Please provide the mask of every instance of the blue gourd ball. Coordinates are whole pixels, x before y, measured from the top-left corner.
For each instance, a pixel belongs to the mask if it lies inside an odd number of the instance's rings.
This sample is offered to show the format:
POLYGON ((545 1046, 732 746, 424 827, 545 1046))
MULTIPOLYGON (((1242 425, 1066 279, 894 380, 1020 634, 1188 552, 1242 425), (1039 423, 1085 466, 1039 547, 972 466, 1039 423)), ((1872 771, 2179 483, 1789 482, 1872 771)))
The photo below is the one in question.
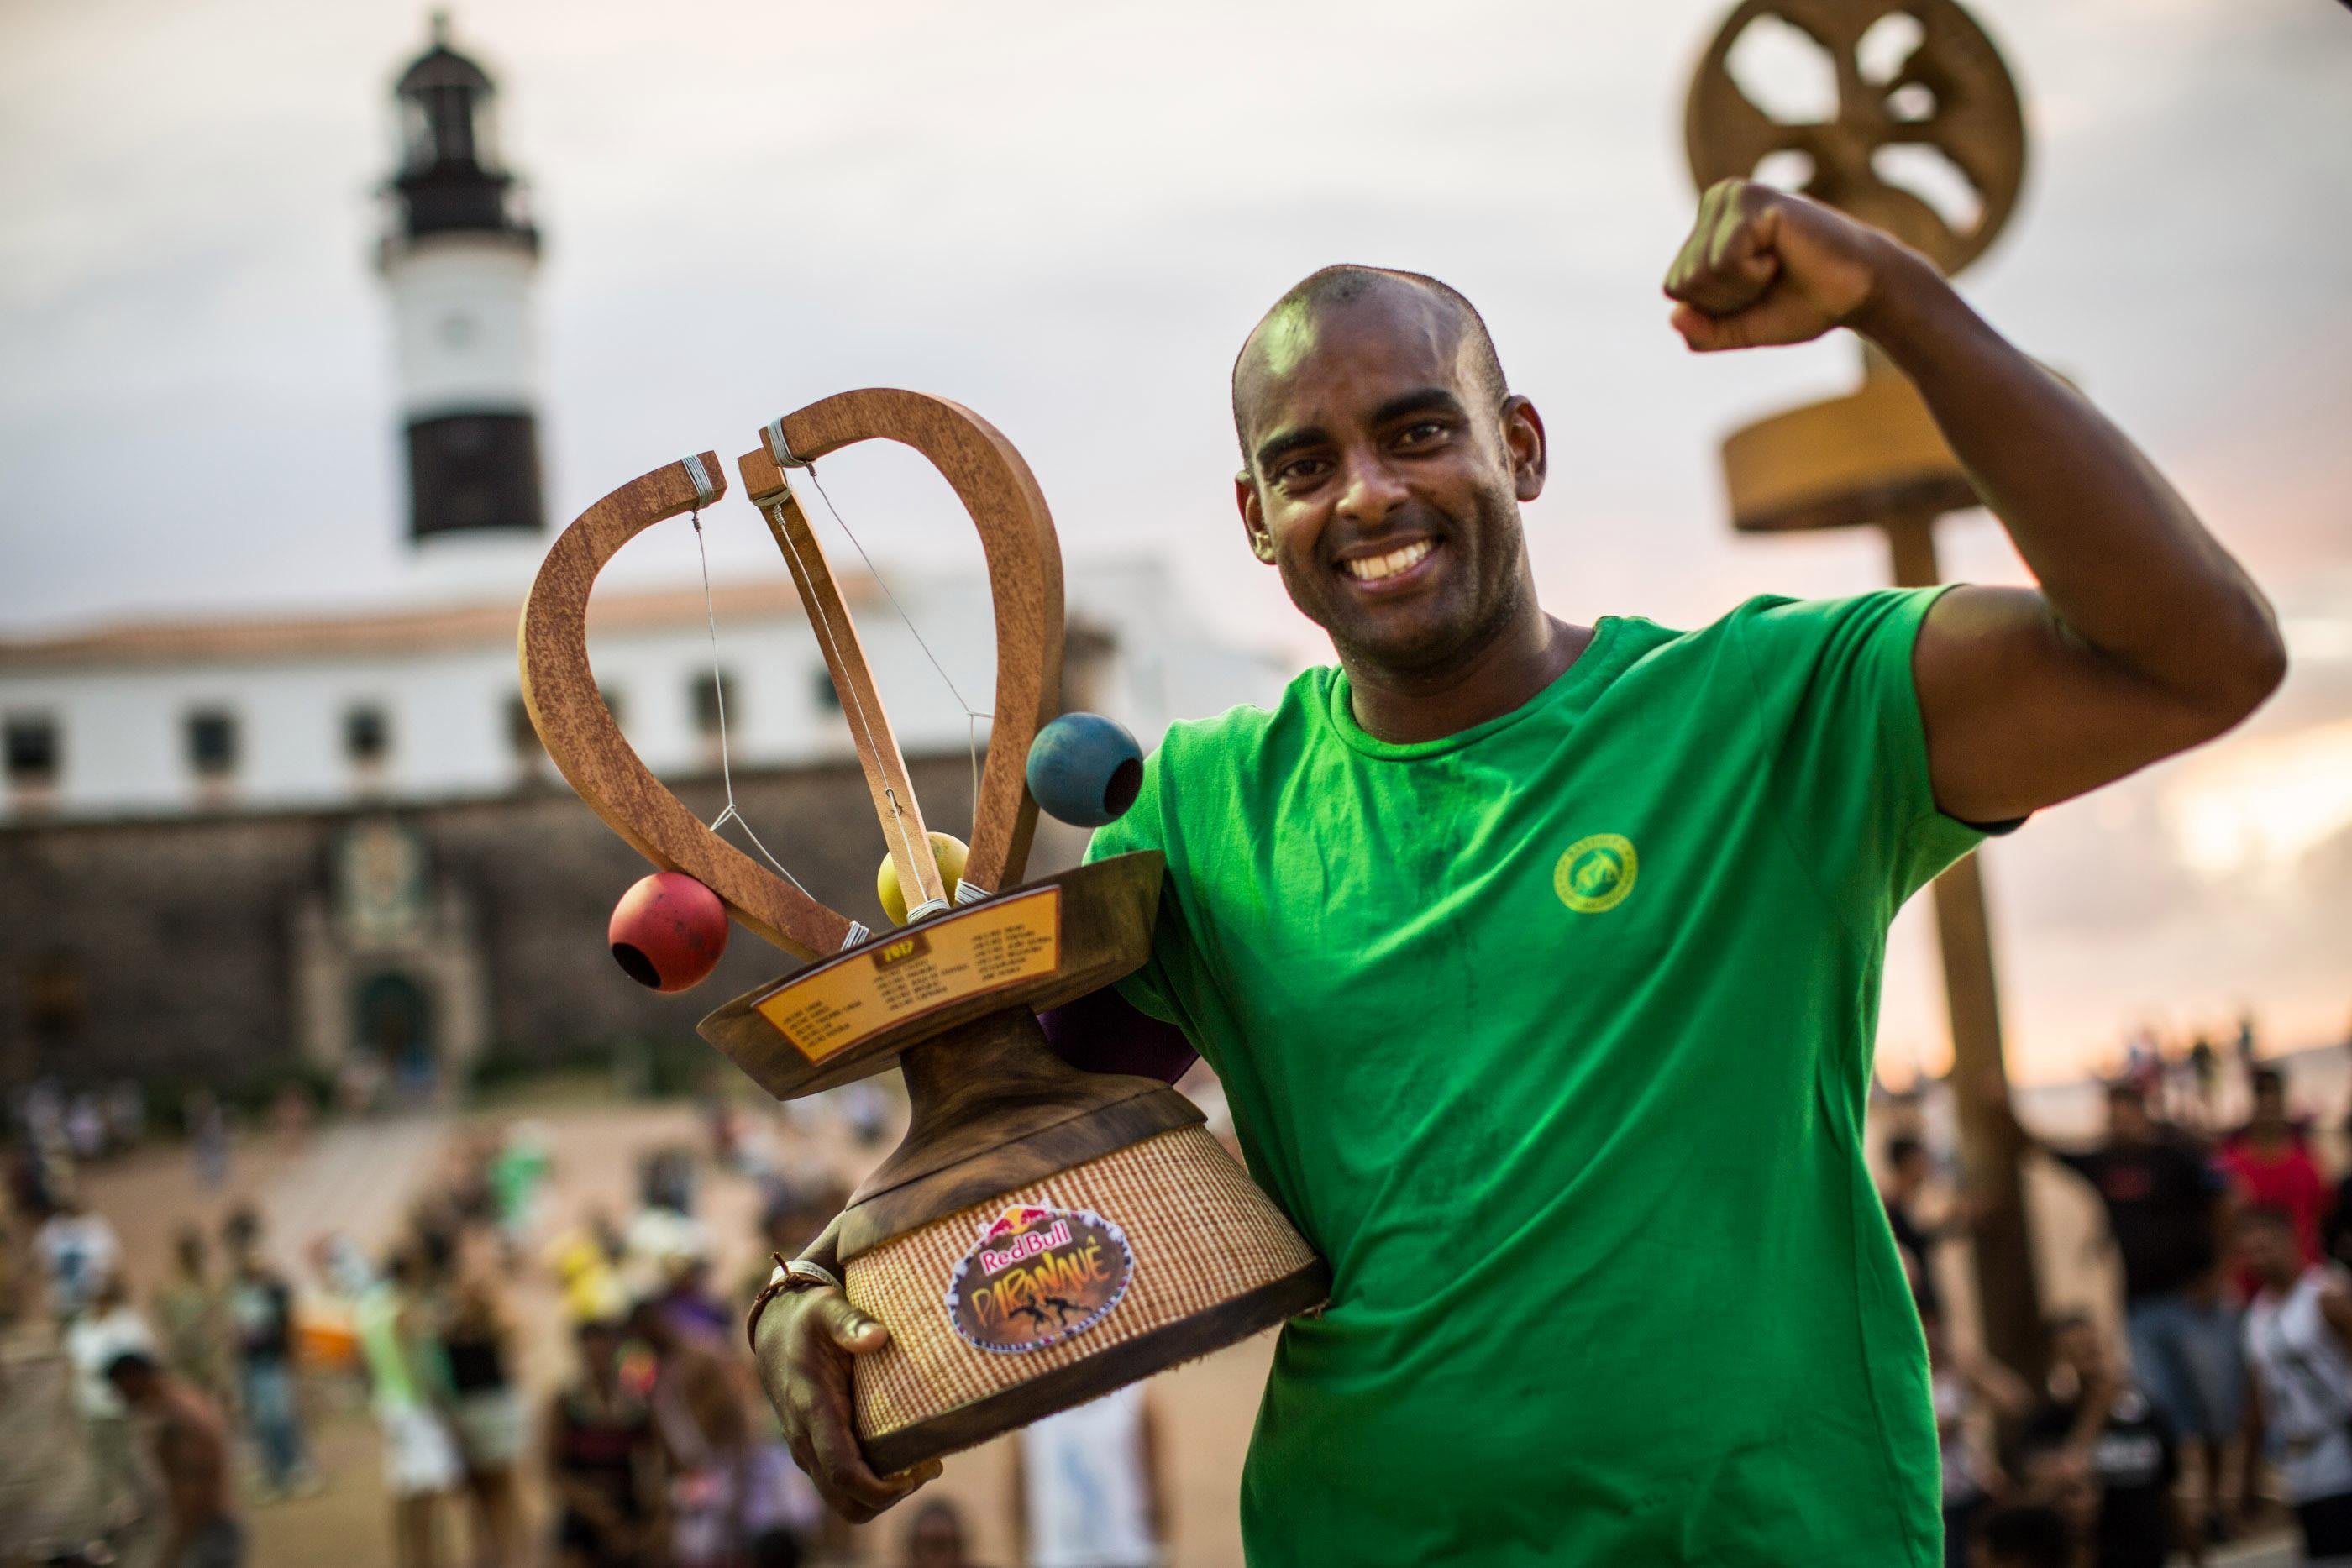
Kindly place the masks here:
POLYGON ((1076 712, 1057 717, 1039 731, 1029 751, 1025 771, 1029 789, 1041 809, 1056 819, 1081 827, 1097 827, 1116 820, 1134 803, 1142 783, 1143 754, 1133 736, 1117 722, 1095 713, 1076 712))

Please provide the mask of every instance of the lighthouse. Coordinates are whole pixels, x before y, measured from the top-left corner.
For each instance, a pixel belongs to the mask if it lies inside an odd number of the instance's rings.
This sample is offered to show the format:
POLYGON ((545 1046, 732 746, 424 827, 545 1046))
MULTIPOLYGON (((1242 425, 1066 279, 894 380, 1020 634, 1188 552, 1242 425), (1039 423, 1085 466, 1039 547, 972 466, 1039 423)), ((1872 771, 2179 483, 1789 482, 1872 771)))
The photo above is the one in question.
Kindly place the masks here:
POLYGON ((494 84, 482 67, 450 46, 446 14, 434 16, 430 47, 401 72, 394 91, 399 119, 400 162, 385 189, 391 210, 379 263, 393 305, 397 386, 408 479, 408 541, 422 564, 463 566, 457 577, 487 586, 527 571, 543 545, 543 509, 537 429, 531 296, 540 255, 540 236, 524 211, 520 183, 499 161, 493 118, 494 84))

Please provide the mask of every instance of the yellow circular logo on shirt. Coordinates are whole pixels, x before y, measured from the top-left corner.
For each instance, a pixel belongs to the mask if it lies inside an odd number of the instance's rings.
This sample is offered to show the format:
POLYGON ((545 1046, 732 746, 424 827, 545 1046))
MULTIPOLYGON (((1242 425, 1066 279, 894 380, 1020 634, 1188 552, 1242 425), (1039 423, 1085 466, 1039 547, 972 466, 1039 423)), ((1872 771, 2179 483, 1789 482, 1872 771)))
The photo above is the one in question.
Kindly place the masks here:
POLYGON ((1580 913, 1601 913, 1615 907, 1632 892, 1638 872, 1638 857, 1633 842, 1617 833, 1600 833, 1578 841, 1562 854, 1555 867, 1554 883, 1557 894, 1569 908, 1580 913))

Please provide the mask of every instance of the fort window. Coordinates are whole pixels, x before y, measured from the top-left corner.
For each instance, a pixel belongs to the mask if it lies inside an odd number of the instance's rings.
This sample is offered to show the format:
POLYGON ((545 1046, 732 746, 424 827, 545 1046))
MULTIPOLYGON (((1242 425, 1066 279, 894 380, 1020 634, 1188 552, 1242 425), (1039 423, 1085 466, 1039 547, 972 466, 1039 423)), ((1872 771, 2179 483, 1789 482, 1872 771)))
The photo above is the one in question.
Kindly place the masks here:
POLYGON ((5 768, 8 784, 16 789, 41 788, 54 784, 59 772, 60 747, 58 726, 54 717, 44 716, 11 716, 5 722, 5 768))
POLYGON ((233 715, 221 709, 201 709, 188 715, 185 725, 186 752, 190 768, 199 778, 216 779, 235 773, 238 764, 239 738, 237 722, 233 715))
POLYGON ((390 732, 388 716, 383 708, 370 704, 349 708, 344 716, 344 747, 348 758, 356 765, 370 766, 381 764, 387 758, 390 748, 390 732))
POLYGON ((706 739, 716 740, 720 735, 723 707, 729 727, 740 728, 741 716, 738 703, 739 687, 731 674, 721 672, 714 678, 698 675, 689 680, 689 693, 697 732, 706 739))

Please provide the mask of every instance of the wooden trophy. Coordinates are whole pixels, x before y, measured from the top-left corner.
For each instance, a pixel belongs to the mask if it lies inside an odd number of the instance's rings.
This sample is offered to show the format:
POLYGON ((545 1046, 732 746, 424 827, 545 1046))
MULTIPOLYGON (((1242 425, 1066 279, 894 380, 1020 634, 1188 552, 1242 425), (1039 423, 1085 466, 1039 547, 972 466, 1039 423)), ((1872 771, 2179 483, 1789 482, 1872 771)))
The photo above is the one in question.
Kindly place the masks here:
POLYGON ((909 916, 901 928, 874 936, 719 838, 649 774, 623 737, 589 674, 584 622, 593 579, 625 541, 660 520, 710 505, 725 488, 709 452, 640 476, 588 508, 553 545, 530 592, 521 625, 521 689, 549 755, 587 803, 649 861, 707 884, 734 919, 805 964, 711 1012, 699 1032, 778 1099, 809 1095, 900 1064, 913 1111, 906 1138, 856 1191, 836 1230, 849 1299, 890 1329, 890 1343, 856 1365, 856 1425, 870 1464, 886 1474, 952 1452, 1259 1332, 1326 1300, 1328 1270, 1206 1130, 1192 1103, 1156 1079, 1077 1071, 1051 1053, 1035 1014, 1130 974, 1148 959, 1164 866, 1159 853, 1130 853, 1021 884, 1037 807, 1024 777, 1031 743, 1057 708, 1065 627, 1058 542, 1044 499, 1024 459, 994 428, 954 402, 905 391, 869 389, 829 397, 771 423, 738 471, 787 559, 840 696, 909 916), (944 878, 845 605, 787 476, 846 445, 878 437, 912 446, 947 478, 978 528, 988 567, 998 637, 993 720, 961 875, 944 878))

